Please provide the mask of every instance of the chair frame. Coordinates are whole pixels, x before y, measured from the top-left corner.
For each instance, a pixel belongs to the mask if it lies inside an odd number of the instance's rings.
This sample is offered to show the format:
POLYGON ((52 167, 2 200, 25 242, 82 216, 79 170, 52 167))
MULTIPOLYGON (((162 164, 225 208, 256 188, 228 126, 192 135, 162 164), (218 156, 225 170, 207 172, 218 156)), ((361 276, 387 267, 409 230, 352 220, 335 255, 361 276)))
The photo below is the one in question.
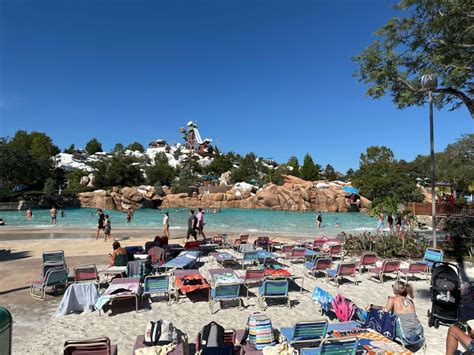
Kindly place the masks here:
POLYGON ((405 278, 405 282, 408 282, 408 279, 410 275, 414 278, 415 278, 415 274, 420 274, 425 275, 425 280, 429 282, 429 266, 425 264, 418 263, 414 262, 416 263, 410 263, 408 267, 409 268, 400 268, 399 271, 399 277, 404 274, 405 278), (424 270, 410 270, 412 266, 424 267, 424 270))
POLYGON ((46 274, 42 279, 42 283, 41 287, 34 287, 34 280, 30 285, 30 294, 33 298, 38 299, 44 301, 46 297, 46 288, 51 287, 53 288, 57 286, 62 285, 66 288, 68 284, 68 268, 53 268, 48 270, 46 274), (61 272, 66 272, 66 279, 62 282, 58 282, 53 284, 49 284, 49 280, 52 275, 61 272), (39 295, 33 291, 39 288, 40 292, 39 295))
POLYGON ((94 264, 85 264, 83 265, 79 265, 74 267, 74 283, 79 283, 90 282, 95 283, 98 288, 100 283, 99 279, 99 276, 96 265, 94 264), (89 279, 79 280, 77 278, 77 271, 81 269, 85 269, 87 268, 94 269, 95 275, 97 276, 93 279, 89 279))
POLYGON ((110 339, 107 337, 103 337, 101 338, 92 339, 86 340, 69 340, 65 342, 64 347, 64 351, 63 349, 64 354, 71 354, 73 353, 68 351, 68 348, 73 348, 82 347, 81 352, 85 352, 88 350, 87 347, 92 347, 103 346, 105 347, 104 351, 107 351, 108 354, 115 355, 118 353, 117 346, 112 345, 110 339))
POLYGON ((324 271, 329 269, 332 267, 332 263, 333 263, 331 258, 318 258, 314 260, 314 263, 312 269, 309 269, 304 266, 305 271, 307 272, 304 274, 311 278, 316 279, 316 273, 323 273, 324 275, 324 271), (316 268, 316 267, 319 262, 329 262, 330 264, 330 266, 328 268, 324 269, 320 269, 316 268))
POLYGON ((285 256, 285 260, 287 260, 291 262, 294 260, 295 261, 306 261, 306 248, 296 247, 294 247, 291 251, 291 252, 286 254, 285 256), (300 254, 303 253, 302 255, 297 255, 300 254), (293 254, 297 253, 296 254, 296 255, 293 254))
POLYGON ((293 339, 286 339, 280 331, 280 340, 282 341, 286 341, 292 346, 296 349, 295 345, 298 344, 298 348, 302 348, 305 344, 309 344, 320 343, 327 337, 327 333, 328 325, 329 324, 328 319, 325 318, 313 321, 302 321, 298 322, 292 327, 295 333, 298 326, 301 325, 299 326, 310 324, 325 323, 325 328, 324 335, 320 337, 316 338, 301 339, 295 340, 293 334, 293 339), (302 346, 299 345, 301 344, 302 346))
POLYGON ((47 251, 43 252, 42 257, 43 264, 48 262, 52 262, 56 263, 61 261, 64 265, 65 263, 65 257, 64 250, 56 250, 54 251, 47 251), (49 255, 53 256, 54 255, 58 255, 61 254, 61 258, 58 258, 54 257, 51 259, 50 260, 47 256, 49 255))
POLYGON ((255 283, 260 284, 262 283, 265 278, 265 271, 262 269, 247 269, 245 275, 243 279, 243 284, 246 288, 246 294, 247 300, 249 297, 249 291, 250 285, 255 283), (247 278, 247 273, 257 272, 262 274, 262 278, 247 278))
POLYGON ((264 279, 261 286, 259 286, 264 288, 264 294, 261 293, 259 288, 257 299, 257 303, 261 311, 269 307, 268 306, 264 309, 263 304, 267 298, 286 298, 287 300, 287 304, 288 308, 291 308, 291 302, 288 289, 289 289, 289 280, 286 278, 268 278, 264 279), (265 287, 267 283, 283 282, 281 281, 285 281, 287 285, 287 287, 285 295, 266 295, 265 292, 265 287))
POLYGON ((336 272, 334 276, 328 275, 328 271, 332 269, 326 270, 324 272, 326 276, 325 281, 329 283, 332 279, 336 285, 336 287, 340 287, 339 280, 341 278, 346 278, 352 276, 354 280, 353 279, 353 283, 357 286, 358 285, 357 276, 357 267, 356 263, 352 262, 342 262, 337 265, 336 272), (349 274, 348 273, 340 274, 340 269, 345 266, 350 266, 348 265, 354 266, 354 270, 353 273, 349 274))
POLYGON ((241 283, 237 282, 235 283, 226 283, 213 285, 209 290, 209 296, 208 301, 209 307, 211 314, 214 314, 213 308, 214 304, 223 301, 239 300, 239 310, 242 310, 243 306, 243 302, 241 297, 240 294, 240 289, 241 283), (229 297, 220 297, 218 296, 217 298, 212 295, 212 291, 221 288, 229 287, 230 286, 238 286, 238 294, 237 296, 229 297))
POLYGON ((363 270, 366 269, 366 266, 376 266, 376 263, 378 259, 378 255, 376 253, 372 252, 365 252, 363 253, 362 253, 358 266, 358 270, 360 274, 363 274, 363 270), (368 256, 375 256, 375 262, 371 264, 366 264, 362 263, 362 260, 368 256))

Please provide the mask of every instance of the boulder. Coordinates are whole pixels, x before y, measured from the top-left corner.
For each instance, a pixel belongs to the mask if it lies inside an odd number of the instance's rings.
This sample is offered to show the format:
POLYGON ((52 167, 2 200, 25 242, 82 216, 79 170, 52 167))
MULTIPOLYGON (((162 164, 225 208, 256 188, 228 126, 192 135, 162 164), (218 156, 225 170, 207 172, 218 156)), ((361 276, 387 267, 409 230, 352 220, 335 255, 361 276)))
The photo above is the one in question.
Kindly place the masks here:
POLYGON ((279 202, 278 199, 275 194, 270 191, 262 191, 256 195, 257 199, 259 203, 266 207, 272 207, 277 206, 279 202))

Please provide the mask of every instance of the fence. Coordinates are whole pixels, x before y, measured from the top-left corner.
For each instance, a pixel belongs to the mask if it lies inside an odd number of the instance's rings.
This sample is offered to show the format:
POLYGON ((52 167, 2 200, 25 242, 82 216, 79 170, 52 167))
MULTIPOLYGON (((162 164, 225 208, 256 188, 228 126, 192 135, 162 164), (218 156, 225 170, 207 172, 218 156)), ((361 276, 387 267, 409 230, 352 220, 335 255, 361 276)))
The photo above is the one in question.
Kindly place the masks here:
MULTIPOLYGON (((460 204, 436 204, 436 215, 439 216, 466 218, 474 218, 474 206, 470 205, 460 204)), ((405 206, 409 210, 415 215, 432 215, 432 207, 431 203, 410 203, 405 206)))

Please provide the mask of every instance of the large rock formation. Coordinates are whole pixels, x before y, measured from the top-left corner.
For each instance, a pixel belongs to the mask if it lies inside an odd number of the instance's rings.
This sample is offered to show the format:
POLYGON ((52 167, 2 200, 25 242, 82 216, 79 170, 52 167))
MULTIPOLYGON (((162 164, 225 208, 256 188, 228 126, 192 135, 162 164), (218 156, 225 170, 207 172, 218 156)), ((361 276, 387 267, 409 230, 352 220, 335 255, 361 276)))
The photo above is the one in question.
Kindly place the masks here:
MULTIPOLYGON (((347 212, 350 206, 340 183, 332 183, 308 182, 292 176, 284 176, 284 183, 281 187, 270 183, 259 189, 249 184, 243 183, 236 184, 229 190, 225 192, 205 193, 195 196, 190 196, 186 193, 174 194, 168 192, 162 196, 155 195, 154 187, 148 186, 115 188, 110 191, 99 190, 92 192, 81 193, 78 197, 82 207, 88 207, 123 210, 131 207, 135 209, 161 206, 165 208, 195 208, 199 207, 206 208, 262 208, 278 210, 299 211, 305 211, 316 210, 328 212, 347 212)), ((363 210, 370 206, 370 201, 361 196, 361 206, 363 210)))

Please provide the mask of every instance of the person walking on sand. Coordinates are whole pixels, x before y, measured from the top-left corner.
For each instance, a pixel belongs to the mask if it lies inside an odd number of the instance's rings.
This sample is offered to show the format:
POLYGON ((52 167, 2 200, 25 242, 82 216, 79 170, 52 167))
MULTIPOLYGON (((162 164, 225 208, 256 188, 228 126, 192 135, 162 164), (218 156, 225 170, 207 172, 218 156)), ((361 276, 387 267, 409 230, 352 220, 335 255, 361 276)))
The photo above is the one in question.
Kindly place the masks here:
POLYGON ((194 210, 190 209, 189 211, 188 226, 188 227, 186 239, 187 241, 191 235, 193 236, 196 241, 197 239, 197 219, 195 215, 194 214, 194 210))
POLYGON ((317 224, 317 228, 321 228, 322 224, 322 213, 320 212, 319 211, 316 219, 317 224))
POLYGON ((50 212, 51 217, 50 224, 56 224, 57 218, 57 209, 53 206, 50 211, 50 212))
POLYGON ((169 213, 167 212, 164 213, 163 222, 163 232, 164 234, 167 238, 171 237, 169 235, 169 213))
POLYGON ((32 218, 33 214, 32 210, 30 209, 32 208, 28 208, 26 212, 26 219, 29 220, 32 218))
POLYGON ((204 228, 205 223, 204 222, 204 213, 202 209, 203 208, 198 208, 197 221, 197 230, 199 234, 199 235, 203 237, 203 239, 206 239, 206 237, 203 230, 204 228))
POLYGON ((97 212, 98 218, 98 222, 96 236, 96 240, 98 239, 100 231, 105 229, 104 223, 105 217, 104 213, 103 213, 102 209, 98 209, 97 212))
POLYGON ((107 242, 111 235, 111 223, 109 215, 105 215, 104 224, 104 241, 107 242))

